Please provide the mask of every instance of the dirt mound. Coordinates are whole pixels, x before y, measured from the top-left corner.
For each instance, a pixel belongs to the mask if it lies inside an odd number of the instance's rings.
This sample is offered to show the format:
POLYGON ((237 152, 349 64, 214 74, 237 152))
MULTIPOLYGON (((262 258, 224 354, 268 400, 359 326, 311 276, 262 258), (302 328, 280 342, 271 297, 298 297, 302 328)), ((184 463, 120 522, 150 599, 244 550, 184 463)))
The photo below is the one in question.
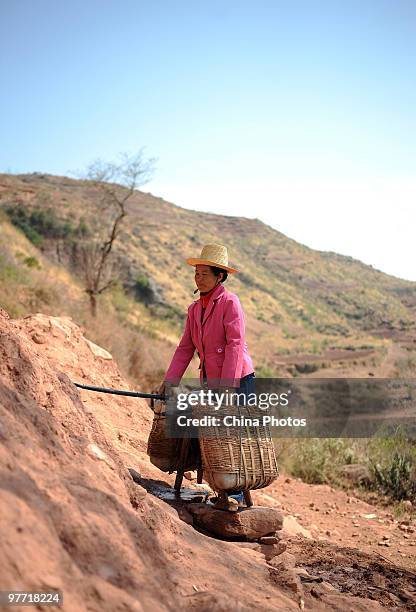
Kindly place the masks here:
POLYGON ((146 443, 151 423, 151 412, 143 400, 78 391, 71 381, 87 382, 94 385, 130 389, 109 354, 85 339, 80 329, 68 318, 56 318, 38 314, 21 320, 12 320, 0 309, 0 532, 0 590, 19 590, 62 589, 64 596, 64 611, 210 610, 297 610, 304 599, 306 609, 382 609, 379 603, 368 601, 365 590, 358 596, 330 586, 317 598, 307 584, 303 588, 282 562, 272 562, 266 545, 220 541, 196 530, 182 501, 168 495, 174 477, 163 474, 150 464, 146 455, 146 443), (133 481, 127 468, 133 468, 139 476, 133 481))
MULTIPOLYGON (((3 311, 0 315, 0 520, 2 537, 0 541, 0 589, 32 589, 60 588, 64 593, 64 610, 156 610, 193 609, 195 592, 205 591, 213 594, 209 598, 211 611, 215 609, 215 593, 219 588, 238 600, 243 583, 247 589, 242 608, 260 606, 267 592, 276 603, 267 609, 277 609, 278 604, 294 610, 294 603, 269 583, 265 561, 252 557, 232 543, 217 542, 199 534, 179 518, 177 512, 133 481, 120 455, 110 440, 129 435, 116 427, 126 419, 132 419, 142 435, 133 444, 144 440, 150 418, 144 402, 125 398, 95 396, 84 403, 69 378, 87 377, 91 383, 128 388, 111 359, 97 356, 72 320, 37 315, 20 321, 10 321, 3 311), (107 424, 113 435, 109 437, 94 413, 99 411, 103 403, 112 407, 115 422, 107 424)), ((142 449, 137 464, 145 462, 142 449)))

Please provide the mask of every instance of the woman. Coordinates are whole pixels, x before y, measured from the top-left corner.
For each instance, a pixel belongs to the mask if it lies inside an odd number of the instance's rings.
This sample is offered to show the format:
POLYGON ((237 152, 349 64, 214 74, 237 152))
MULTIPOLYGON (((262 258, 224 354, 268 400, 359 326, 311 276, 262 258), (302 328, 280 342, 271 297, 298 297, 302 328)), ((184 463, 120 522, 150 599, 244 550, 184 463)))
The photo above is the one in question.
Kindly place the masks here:
MULTIPOLYGON (((245 339, 245 320, 243 311, 238 296, 228 291, 223 285, 229 274, 239 272, 228 265, 228 252, 225 246, 217 244, 208 244, 203 247, 200 257, 187 259, 186 263, 195 267, 195 281, 197 288, 194 292, 200 291, 200 298, 189 305, 184 333, 177 347, 160 388, 162 394, 165 389, 165 381, 178 385, 193 356, 196 348, 200 359, 200 382, 209 381, 209 386, 222 387, 234 387, 233 391, 242 394, 255 393, 255 372, 245 339)), ((242 501, 242 493, 234 496, 238 501, 242 501)))
MULTIPOLYGON (((195 267, 195 282, 200 293, 200 298, 189 305, 184 333, 176 349, 164 378, 173 384, 179 384, 193 356, 196 348, 200 359, 200 381, 211 380, 225 387, 242 387, 247 390, 248 382, 255 377, 254 368, 245 339, 245 320, 243 310, 237 295, 228 291, 223 285, 229 273, 237 273, 237 270, 228 266, 228 255, 226 247, 218 244, 210 244, 203 247, 200 257, 187 259, 186 263, 195 267)), ((164 389, 163 382, 160 389, 164 389)))

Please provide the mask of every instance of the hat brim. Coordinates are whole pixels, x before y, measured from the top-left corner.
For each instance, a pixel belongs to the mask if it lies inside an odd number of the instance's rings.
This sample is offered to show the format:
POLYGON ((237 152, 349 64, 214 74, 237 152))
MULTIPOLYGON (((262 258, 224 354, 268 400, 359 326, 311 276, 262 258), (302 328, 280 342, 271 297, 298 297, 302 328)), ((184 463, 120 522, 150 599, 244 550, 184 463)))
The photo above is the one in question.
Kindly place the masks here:
POLYGON ((209 260, 197 258, 188 258, 187 260, 186 258, 186 263, 193 266, 200 265, 206 265, 213 266, 226 270, 230 273, 238 273, 238 270, 224 265, 221 265, 215 262, 209 260))

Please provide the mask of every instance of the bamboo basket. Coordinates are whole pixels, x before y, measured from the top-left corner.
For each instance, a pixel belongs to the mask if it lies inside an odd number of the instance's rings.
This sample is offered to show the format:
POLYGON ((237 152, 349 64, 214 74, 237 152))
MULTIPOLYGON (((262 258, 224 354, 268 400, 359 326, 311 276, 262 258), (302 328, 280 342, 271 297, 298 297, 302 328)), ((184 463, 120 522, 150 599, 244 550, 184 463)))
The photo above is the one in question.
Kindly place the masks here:
POLYGON ((197 440, 187 440, 166 437, 166 403, 162 400, 155 400, 153 405, 154 407, 154 415, 152 427, 148 440, 147 453, 150 459, 151 463, 157 467, 162 471, 171 473, 180 470, 184 471, 191 470, 197 470, 200 466, 200 454, 197 440))
POLYGON ((230 493, 263 488, 271 484, 279 475, 276 453, 269 426, 261 424, 264 413, 256 407, 245 406, 243 411, 238 407, 229 407, 222 414, 227 414, 246 417, 260 420, 260 426, 250 425, 234 427, 201 427, 199 439, 204 477, 211 487, 216 491, 226 491, 230 493))

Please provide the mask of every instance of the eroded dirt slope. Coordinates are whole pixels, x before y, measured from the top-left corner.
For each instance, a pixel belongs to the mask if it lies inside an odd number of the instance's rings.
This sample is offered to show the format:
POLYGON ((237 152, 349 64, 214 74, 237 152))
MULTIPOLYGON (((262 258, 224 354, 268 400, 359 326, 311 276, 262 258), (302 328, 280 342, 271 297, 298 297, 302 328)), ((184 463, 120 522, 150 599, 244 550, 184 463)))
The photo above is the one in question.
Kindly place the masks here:
MULTIPOLYGON (((144 400, 78 391, 71 381, 124 389, 129 388, 109 354, 89 342, 71 319, 36 315, 20 320, 11 320, 0 310, 0 541, 0 589, 23 589, 60 588, 64 593, 64 609, 69 611, 192 610, 296 610, 302 605, 308 610, 379 610, 392 607, 412 609, 411 574, 399 565, 392 564, 389 581, 394 582, 401 575, 401 597, 389 597, 390 582, 376 592, 367 578, 368 589, 348 587, 339 577, 322 566, 323 559, 333 559, 332 569, 340 568, 341 575, 352 556, 341 542, 317 542, 320 524, 311 538, 291 535, 288 551, 295 556, 296 564, 316 573, 327 571, 328 576, 318 584, 305 582, 303 594, 280 578, 278 569, 268 562, 261 545, 220 541, 196 530, 189 523, 189 515, 180 503, 170 504, 151 493, 169 489, 174 477, 162 473, 150 464, 145 451, 152 414, 144 400), (141 484, 134 483, 126 468, 133 468, 141 474, 141 484)), ((286 483, 290 498, 284 499, 285 483, 280 478, 275 487, 254 494, 256 504, 281 505, 286 513, 294 513, 297 482, 286 483)), ((358 551, 353 561, 361 571, 365 564, 358 551)), ((369 564, 378 562, 381 558, 369 551, 366 558, 369 564)), ((304 507, 309 497, 302 489, 304 507)), ((360 585, 367 585, 361 574, 360 585)))
POLYGON ((64 591, 65 610, 160 610, 191 609, 202 590, 206 591, 214 608, 217 589, 223 592, 221 600, 240 595, 244 586, 244 606, 260 607, 268 595, 270 603, 266 609, 296 609, 296 603, 272 584, 264 558, 252 551, 240 550, 235 544, 217 541, 202 535, 178 518, 177 512, 133 482, 123 461, 128 449, 121 455, 115 447, 119 434, 118 424, 121 413, 129 414, 144 444, 149 422, 149 408, 137 400, 97 395, 84 405, 69 378, 86 376, 93 383, 127 388, 112 360, 95 355, 77 327, 68 319, 55 319, 39 315, 20 321, 10 321, 2 311, 0 318, 0 532, 0 571, 1 589, 23 589, 60 588, 64 591), (105 431, 97 418, 104 403, 115 421, 105 431))

